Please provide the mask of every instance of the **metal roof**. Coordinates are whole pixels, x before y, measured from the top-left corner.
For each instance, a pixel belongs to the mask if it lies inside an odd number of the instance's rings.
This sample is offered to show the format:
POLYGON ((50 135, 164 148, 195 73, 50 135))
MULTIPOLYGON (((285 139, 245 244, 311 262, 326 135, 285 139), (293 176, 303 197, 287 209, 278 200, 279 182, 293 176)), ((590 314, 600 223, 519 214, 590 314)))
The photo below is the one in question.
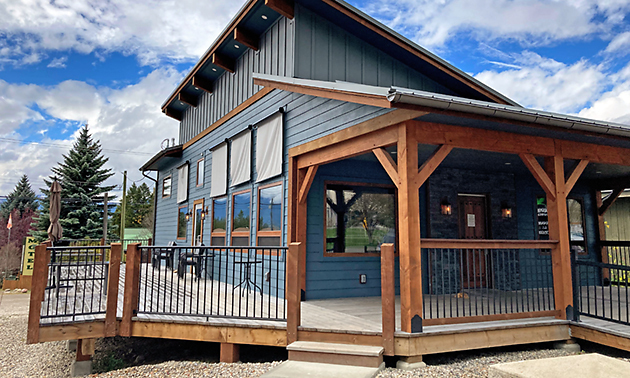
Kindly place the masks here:
POLYGON ((182 144, 177 145, 163 149, 155 155, 140 168, 140 171, 152 171, 159 170, 157 163, 162 159, 168 157, 177 158, 182 156, 182 144))

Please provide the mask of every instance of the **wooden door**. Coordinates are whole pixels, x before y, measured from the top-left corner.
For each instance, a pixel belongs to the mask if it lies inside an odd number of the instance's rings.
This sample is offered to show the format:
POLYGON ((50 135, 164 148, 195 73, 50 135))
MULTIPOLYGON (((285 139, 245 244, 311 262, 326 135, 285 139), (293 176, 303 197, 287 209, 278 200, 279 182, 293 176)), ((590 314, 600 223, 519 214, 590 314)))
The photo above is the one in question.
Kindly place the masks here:
MULTIPOLYGON (((476 196, 468 195, 460 195, 458 199, 460 239, 488 239, 487 225, 486 197, 481 195, 476 196)), ((480 249, 471 249, 467 250, 462 250, 462 288, 471 288, 488 287, 487 282, 488 279, 487 274, 490 268, 487 263, 486 258, 485 251, 480 249)))

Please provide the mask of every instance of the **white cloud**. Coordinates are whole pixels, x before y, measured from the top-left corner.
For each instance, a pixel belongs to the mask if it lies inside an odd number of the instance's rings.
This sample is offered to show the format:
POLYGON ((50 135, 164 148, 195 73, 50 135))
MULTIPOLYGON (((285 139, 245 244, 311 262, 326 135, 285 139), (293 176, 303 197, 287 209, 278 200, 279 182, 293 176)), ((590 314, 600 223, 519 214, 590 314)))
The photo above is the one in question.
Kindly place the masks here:
POLYGON ((136 54, 142 64, 151 64, 165 58, 177 61, 194 59, 201 55, 237 11, 241 2, 226 1, 166 0, 135 1, 131 0, 114 0, 105 2, 97 0, 60 0, 53 2, 46 0, 18 0, 0 2, 0 36, 9 39, 11 43, 0 44, 0 64, 29 64, 42 60, 46 51, 67 51, 72 50, 83 53, 120 51, 126 54, 136 54))
POLYGON ((615 122, 630 125, 630 63, 623 69, 610 77, 613 84, 611 89, 601 94, 598 99, 589 106, 581 110, 578 114, 583 117, 615 122))
POLYGON ((65 57, 56 58, 51 61, 47 66, 47 67, 52 68, 65 68, 68 57, 67 56, 63 56, 65 57))
POLYGON ((182 78, 182 74, 174 69, 165 68, 154 70, 138 82, 120 89, 101 88, 77 81, 66 81, 51 87, 11 84, 0 80, 0 138, 25 139, 24 131, 38 122, 44 121, 35 132, 48 136, 66 132, 69 123, 74 124, 74 134, 67 140, 52 140, 46 137, 40 145, 13 143, 0 139, 0 194, 9 192, 22 174, 26 173, 37 188, 41 187, 43 178, 50 176, 50 169, 62 159, 61 155, 69 150, 65 147, 59 148, 45 145, 51 143, 68 147, 76 135, 76 126, 88 122, 94 139, 100 140, 105 153, 110 159, 107 165, 118 174, 110 180, 110 184, 119 184, 121 180, 120 172, 128 170, 130 179, 137 180, 141 178, 138 168, 159 150, 162 139, 178 136, 178 123, 160 112, 161 103, 182 78), (119 151, 147 152, 147 154, 124 153, 119 151), (34 110, 35 106, 41 111, 34 110))
POLYGON ((544 110, 565 113, 572 113, 578 111, 599 97, 602 90, 606 87, 608 80, 601 66, 591 64, 584 60, 568 65, 527 51, 521 54, 512 55, 514 62, 521 68, 513 68, 501 71, 488 70, 475 75, 477 79, 504 94, 524 106, 544 110))
POLYGON ((619 34, 613 38, 604 51, 607 53, 620 53, 624 55, 628 54, 628 49, 630 49, 630 32, 625 32, 620 34, 619 34))
POLYGON ((630 4, 624 0, 440 0, 387 0, 383 2, 369 2, 364 7, 368 13, 373 15, 392 27, 427 47, 439 47, 459 32, 465 32, 478 40, 511 39, 527 45, 539 45, 558 40, 587 36, 597 32, 607 33, 611 27, 623 21, 625 12, 630 10, 630 4))

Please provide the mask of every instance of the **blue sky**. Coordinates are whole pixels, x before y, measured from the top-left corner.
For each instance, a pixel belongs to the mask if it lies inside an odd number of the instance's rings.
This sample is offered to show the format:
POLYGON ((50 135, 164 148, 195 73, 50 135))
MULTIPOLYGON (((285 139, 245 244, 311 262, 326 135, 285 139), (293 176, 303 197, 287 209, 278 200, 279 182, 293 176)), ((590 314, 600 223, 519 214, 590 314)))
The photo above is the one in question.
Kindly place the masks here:
MULTIPOLYGON (((110 158, 109 167, 117 172, 111 183, 121 183, 122 171, 127 170, 132 181, 142 180, 138 167, 158 151, 162 139, 177 137, 178 123, 159 112, 161 104, 243 4, 243 2, 149 1, 112 0, 107 2, 84 0, 30 1, 0 2, 0 195, 7 195, 22 174, 28 174, 35 188, 39 188, 71 143, 78 129, 87 122, 110 158)), ((363 0, 350 3, 412 40, 523 105, 529 107, 630 124, 630 21, 630 2, 623 0, 363 0)))

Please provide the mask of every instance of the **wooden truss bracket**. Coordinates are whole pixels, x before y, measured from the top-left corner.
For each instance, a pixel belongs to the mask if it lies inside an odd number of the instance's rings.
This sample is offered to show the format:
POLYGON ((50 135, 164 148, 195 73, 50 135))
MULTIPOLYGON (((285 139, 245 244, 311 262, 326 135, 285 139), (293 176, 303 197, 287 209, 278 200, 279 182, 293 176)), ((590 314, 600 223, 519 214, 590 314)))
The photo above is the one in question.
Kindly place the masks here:
POLYGON ((310 187, 314 179, 318 166, 316 165, 308 167, 308 168, 303 181, 300 188, 298 197, 299 203, 305 203, 310 187))

